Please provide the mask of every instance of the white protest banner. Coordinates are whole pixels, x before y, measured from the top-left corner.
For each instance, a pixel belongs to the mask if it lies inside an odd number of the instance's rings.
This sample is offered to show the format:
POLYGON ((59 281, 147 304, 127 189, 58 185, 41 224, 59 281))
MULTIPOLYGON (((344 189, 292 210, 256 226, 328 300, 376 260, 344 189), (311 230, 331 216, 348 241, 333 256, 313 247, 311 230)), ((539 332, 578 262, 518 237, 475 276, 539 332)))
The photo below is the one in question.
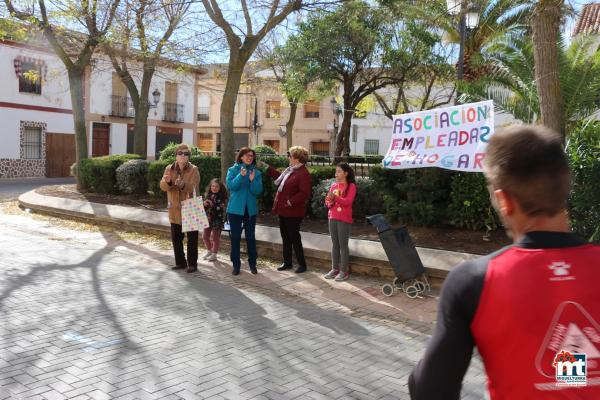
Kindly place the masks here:
POLYGON ((485 149, 490 138, 494 132, 494 113, 492 100, 475 103, 467 104, 394 116, 393 132, 390 146, 382 163, 385 168, 400 169, 431 167, 437 167, 466 172, 481 172, 485 149))

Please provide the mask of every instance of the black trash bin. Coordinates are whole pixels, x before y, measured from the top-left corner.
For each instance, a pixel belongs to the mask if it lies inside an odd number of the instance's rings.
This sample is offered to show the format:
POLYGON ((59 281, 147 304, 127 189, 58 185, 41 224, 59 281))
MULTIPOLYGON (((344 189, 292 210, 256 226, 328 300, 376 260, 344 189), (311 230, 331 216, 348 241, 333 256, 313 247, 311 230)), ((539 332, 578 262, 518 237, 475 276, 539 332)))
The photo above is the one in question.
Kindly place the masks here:
MULTIPOLYGON (((392 227, 382 214, 377 214, 366 218, 368 223, 372 224, 377 230, 384 250, 397 278, 394 281, 394 287, 398 289, 406 289, 401 285, 405 282, 410 281, 411 286, 415 284, 414 280, 425 274, 425 269, 419 256, 413 241, 406 227, 402 226, 397 228, 392 227)), ((418 294, 429 288, 426 277, 425 277, 422 284, 416 286, 418 294)), ((389 287, 387 293, 384 289, 384 294, 389 295, 389 287)))

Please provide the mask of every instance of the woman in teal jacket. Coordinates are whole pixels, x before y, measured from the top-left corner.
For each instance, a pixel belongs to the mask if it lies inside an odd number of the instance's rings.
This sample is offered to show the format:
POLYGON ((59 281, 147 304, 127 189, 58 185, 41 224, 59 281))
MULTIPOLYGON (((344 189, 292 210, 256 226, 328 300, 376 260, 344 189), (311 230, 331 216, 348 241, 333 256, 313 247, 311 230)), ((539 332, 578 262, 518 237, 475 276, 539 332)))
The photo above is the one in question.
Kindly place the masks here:
POLYGON ((231 249, 230 256, 233 266, 233 275, 239 275, 241 266, 240 250, 242 228, 245 230, 249 266, 252 274, 257 274, 256 264, 257 260, 257 255, 255 234, 256 218, 258 211, 257 198, 263 191, 261 171, 255 167, 256 157, 254 150, 244 146, 237 154, 236 163, 228 169, 226 184, 230 194, 227 210, 231 233, 231 249))

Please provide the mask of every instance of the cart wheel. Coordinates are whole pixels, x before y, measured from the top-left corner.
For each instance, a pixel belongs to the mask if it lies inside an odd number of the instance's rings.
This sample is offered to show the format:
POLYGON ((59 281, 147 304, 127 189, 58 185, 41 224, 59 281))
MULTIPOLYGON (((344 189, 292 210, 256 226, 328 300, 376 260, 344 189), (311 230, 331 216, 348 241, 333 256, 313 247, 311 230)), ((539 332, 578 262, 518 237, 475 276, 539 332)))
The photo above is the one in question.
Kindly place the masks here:
POLYGON ((397 289, 401 289, 402 291, 402 283, 401 283, 399 278, 397 276, 393 281, 393 286, 397 289))
POLYGON ((419 291, 415 285, 407 286, 405 292, 408 297, 412 299, 416 298, 419 294, 419 291))
POLYGON ((416 287, 419 292, 420 293, 421 293, 425 292, 426 288, 426 285, 422 282, 421 281, 417 281, 414 286, 416 287))
POLYGON ((384 284, 382 287, 382 291, 383 295, 389 297, 393 295, 394 291, 394 287, 390 284, 384 284))
POLYGON ((403 282, 401 286, 403 291, 405 292, 407 291, 409 287, 414 285, 416 281, 415 279, 410 279, 408 280, 403 282))

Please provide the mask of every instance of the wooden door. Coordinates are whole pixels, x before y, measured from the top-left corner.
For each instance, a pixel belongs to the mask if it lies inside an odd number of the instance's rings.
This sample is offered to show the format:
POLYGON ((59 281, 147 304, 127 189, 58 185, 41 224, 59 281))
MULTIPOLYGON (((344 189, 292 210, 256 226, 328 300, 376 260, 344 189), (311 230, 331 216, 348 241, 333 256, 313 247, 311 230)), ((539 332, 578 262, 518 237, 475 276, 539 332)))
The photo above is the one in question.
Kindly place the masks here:
POLYGON ((311 142, 311 154, 315 155, 328 156, 329 154, 329 142, 311 142))
POLYGON ((209 133, 197 133, 197 143, 199 148, 203 151, 209 151, 209 152, 213 151, 214 146, 213 145, 213 135, 209 133))
POLYGON ((75 163, 76 159, 75 146, 75 134, 67 134, 47 133, 46 138, 46 177, 66 177, 70 176, 70 166, 75 163))
POLYGON ((109 150, 110 124, 93 123, 92 138, 92 157, 96 157, 109 155, 109 150))

